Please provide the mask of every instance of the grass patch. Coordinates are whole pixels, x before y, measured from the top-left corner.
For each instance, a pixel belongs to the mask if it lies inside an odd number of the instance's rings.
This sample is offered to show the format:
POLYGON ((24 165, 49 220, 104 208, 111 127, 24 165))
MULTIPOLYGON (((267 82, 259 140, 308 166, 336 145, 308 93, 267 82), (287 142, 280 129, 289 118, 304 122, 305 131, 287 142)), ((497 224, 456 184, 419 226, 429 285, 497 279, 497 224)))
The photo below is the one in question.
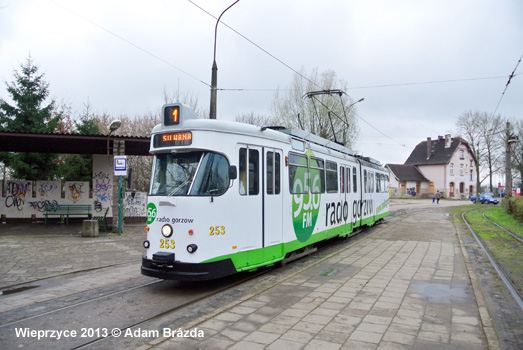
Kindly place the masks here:
POLYGON ((510 215, 504 212, 503 208, 500 207, 490 210, 485 213, 486 217, 502 226, 509 231, 519 236, 519 237, 523 237, 523 224, 510 215))
POLYGON ((523 246, 512 237, 496 226, 492 224, 481 215, 486 211, 486 217, 502 226, 508 230, 518 235, 523 237, 523 224, 516 220, 510 214, 505 214, 503 208, 499 207, 488 210, 489 208, 479 205, 470 205, 451 208, 456 223, 463 224, 461 214, 467 210, 471 210, 464 215, 472 228, 483 240, 484 245, 508 276, 519 291, 523 293, 523 246))

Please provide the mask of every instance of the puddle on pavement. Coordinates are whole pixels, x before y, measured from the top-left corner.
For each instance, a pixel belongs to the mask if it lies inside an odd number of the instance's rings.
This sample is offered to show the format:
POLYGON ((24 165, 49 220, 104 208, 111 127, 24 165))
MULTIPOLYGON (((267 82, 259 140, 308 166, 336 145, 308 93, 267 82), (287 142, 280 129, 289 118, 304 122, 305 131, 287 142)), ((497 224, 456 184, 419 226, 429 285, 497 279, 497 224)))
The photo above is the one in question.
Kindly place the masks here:
POLYGON ((464 299, 467 297, 466 288, 466 284, 461 285, 456 283, 454 283, 451 289, 451 285, 435 283, 426 282, 422 281, 413 281, 408 291, 411 293, 418 294, 414 297, 424 298, 429 300, 433 302, 442 303, 449 303, 454 300, 459 299, 464 299))
POLYGON ((321 273, 320 275, 325 277, 326 276, 333 276, 337 274, 338 272, 338 270, 334 268, 331 268, 321 273))
POLYGON ((24 291, 33 289, 38 287, 38 285, 30 285, 32 286, 27 286, 15 288, 8 289, 0 291, 0 296, 16 294, 24 291))

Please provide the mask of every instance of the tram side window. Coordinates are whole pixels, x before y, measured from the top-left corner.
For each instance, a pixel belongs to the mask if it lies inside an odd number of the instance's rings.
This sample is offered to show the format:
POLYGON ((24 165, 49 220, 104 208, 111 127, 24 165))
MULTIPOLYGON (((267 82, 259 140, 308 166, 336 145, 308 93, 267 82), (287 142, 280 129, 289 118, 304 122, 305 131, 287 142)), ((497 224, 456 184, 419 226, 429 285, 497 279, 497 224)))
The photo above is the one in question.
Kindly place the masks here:
POLYGON ((380 193, 382 192, 381 188, 382 184, 382 174, 377 173, 376 176, 376 193, 380 193))
POLYGON ((280 194, 280 162, 281 162, 279 153, 271 152, 267 152, 266 168, 267 188, 267 194, 280 194))
POLYGON ((346 167, 346 182, 347 180, 346 188, 346 192, 349 193, 350 193, 350 167, 346 167))
POLYGON ((343 193, 345 192, 345 168, 342 166, 340 166, 340 192, 343 193))
POLYGON ((364 170, 363 176, 364 182, 363 186, 365 194, 366 193, 368 192, 368 181, 367 170, 364 170))
POLYGON ((289 188, 291 194, 305 194, 309 192, 308 165, 308 161, 307 157, 299 154, 289 153, 288 159, 289 167, 289 188))
POLYGON ((310 173, 311 189, 311 193, 325 193, 325 179, 324 160, 318 158, 310 157, 310 173))
POLYGON ((241 195, 257 195, 259 192, 259 153, 257 150, 242 148, 239 151, 240 164, 239 168, 239 182, 240 188, 239 190, 241 195))
POLYGON ((353 167, 353 192, 356 193, 357 193, 358 189, 357 174, 357 168, 355 167, 353 167))
POLYGON ((369 171, 367 173, 368 180, 367 181, 367 188, 366 192, 370 193, 374 193, 374 173, 369 171))
POLYGON ((327 161, 326 162, 326 184, 327 192, 330 193, 334 193, 338 192, 338 183, 337 168, 337 164, 333 162, 327 161))

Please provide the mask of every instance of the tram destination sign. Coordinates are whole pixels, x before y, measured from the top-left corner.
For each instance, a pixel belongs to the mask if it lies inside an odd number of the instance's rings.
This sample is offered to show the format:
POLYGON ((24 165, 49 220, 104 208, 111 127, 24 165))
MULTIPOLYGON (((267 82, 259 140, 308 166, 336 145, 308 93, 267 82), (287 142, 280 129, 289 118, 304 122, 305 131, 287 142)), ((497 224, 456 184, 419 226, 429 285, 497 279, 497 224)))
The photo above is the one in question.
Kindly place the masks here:
POLYGON ((153 147, 162 147, 183 146, 187 146, 192 144, 192 133, 189 131, 183 131, 181 132, 172 132, 168 133, 158 134, 154 136, 153 147))

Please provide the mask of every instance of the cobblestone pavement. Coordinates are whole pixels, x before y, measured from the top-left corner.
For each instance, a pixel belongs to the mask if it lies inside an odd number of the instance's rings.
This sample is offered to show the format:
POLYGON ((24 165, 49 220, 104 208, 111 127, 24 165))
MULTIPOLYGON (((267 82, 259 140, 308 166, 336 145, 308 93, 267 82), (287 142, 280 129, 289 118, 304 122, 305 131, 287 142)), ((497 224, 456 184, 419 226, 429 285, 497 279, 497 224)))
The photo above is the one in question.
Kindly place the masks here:
POLYGON ((37 280, 70 273, 108 266, 141 262, 141 256, 144 251, 142 244, 146 236, 144 229, 145 225, 125 225, 122 235, 100 232, 100 236, 94 238, 82 237, 82 225, 77 223, 68 225, 58 224, 50 224, 46 226, 42 223, 30 224, 16 224, 0 224, 0 291, 13 286, 37 280))
MULTIPOLYGON (((204 337, 161 336, 140 346, 139 350, 156 349, 404 349, 495 349, 503 348, 495 333, 466 250, 444 207, 469 203, 454 201, 441 201, 439 206, 427 201, 391 201, 391 210, 410 212, 380 226, 372 235, 322 259, 269 289, 247 295, 211 314, 186 324, 182 328, 203 331, 204 337), (408 210, 413 206, 421 210, 408 210)), ((43 224, 13 225, 0 225, 0 289, 63 274, 114 265, 121 265, 107 270, 118 276, 139 276, 139 266, 145 232, 142 225, 126 226, 123 236, 103 233, 97 238, 82 238, 80 225, 51 225, 46 228, 43 224)), ((85 287, 72 280, 67 288, 79 290, 85 287)), ((21 296, 20 303, 30 302, 21 296)))
POLYGON ((185 325, 184 329, 196 329, 204 333, 205 337, 160 337, 140 349, 328 349, 497 349, 498 341, 493 331, 481 295, 474 291, 478 287, 466 264, 467 258, 466 251, 462 249, 456 232, 446 213, 437 206, 395 219, 369 238, 354 244, 268 290, 236 301, 213 315, 185 325))

